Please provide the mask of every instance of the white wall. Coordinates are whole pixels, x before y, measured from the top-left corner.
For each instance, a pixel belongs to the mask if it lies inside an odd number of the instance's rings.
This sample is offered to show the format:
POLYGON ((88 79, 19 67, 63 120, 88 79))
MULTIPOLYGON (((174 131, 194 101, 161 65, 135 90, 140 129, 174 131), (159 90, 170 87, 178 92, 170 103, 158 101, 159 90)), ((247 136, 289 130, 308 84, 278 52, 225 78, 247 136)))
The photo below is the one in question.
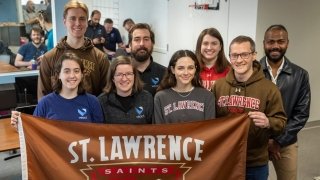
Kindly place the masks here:
POLYGON ((127 33, 122 26, 122 21, 128 18, 132 18, 136 23, 148 23, 152 28, 155 34, 155 40, 154 51, 153 56, 154 60, 162 64, 167 65, 165 62, 167 55, 168 31, 168 0, 137 0, 133 1, 129 0, 120 0, 120 6, 119 19, 121 23, 121 27, 119 27, 120 32, 127 38, 127 33))
POLYGON ((169 18, 168 23, 169 47, 168 58, 166 62, 167 65, 171 56, 176 50, 185 49, 195 50, 197 39, 201 31, 206 28, 213 27, 217 28, 221 34, 224 40, 224 46, 226 55, 228 55, 228 46, 233 38, 239 35, 246 35, 252 37, 254 40, 256 33, 256 21, 258 0, 228 0, 230 1, 222 0, 220 2, 220 10, 200 10, 188 7, 195 2, 192 0, 185 1, 175 0, 169 0, 169 18))
POLYGON ((60 41, 60 39, 67 35, 67 32, 65 27, 63 23, 63 17, 64 5, 69 1, 67 0, 52 0, 52 8, 56 11, 52 11, 53 23, 53 29, 54 39, 55 44, 60 41))
MULTIPOLYGON (((171 56, 176 51, 182 49, 187 49, 195 51, 197 39, 202 30, 210 27, 214 27, 218 29, 225 40, 227 39, 228 33, 228 17, 229 1, 226 2, 223 0, 220 3, 220 10, 199 10, 189 6, 194 4, 194 0, 183 0, 185 1, 177 0, 170 0, 168 9, 168 35, 169 39, 168 41, 169 47, 168 56, 163 65, 167 66, 171 56)), ((227 45, 225 42, 225 48, 227 45)))
POLYGON ((259 59, 264 55, 263 44, 264 31, 272 24, 282 24, 286 26, 289 34, 289 46, 286 55, 291 61, 304 68, 309 72, 312 97, 311 102, 311 111, 309 121, 320 120, 320 113, 319 109, 320 105, 320 85, 318 81, 320 63, 319 59, 318 50, 320 39, 319 33, 320 25, 320 13, 319 9, 320 5, 320 1, 316 0, 308 0, 304 1, 296 0, 260 0, 258 5, 257 36, 256 41, 259 59))
MULTIPOLYGON (((254 41, 256 37, 257 12, 258 2, 258 0, 230 0, 229 13, 229 21, 227 29, 228 31, 227 44, 228 44, 236 37, 240 35, 245 35, 251 37, 254 41)), ((229 53, 228 51, 225 53, 229 53)))

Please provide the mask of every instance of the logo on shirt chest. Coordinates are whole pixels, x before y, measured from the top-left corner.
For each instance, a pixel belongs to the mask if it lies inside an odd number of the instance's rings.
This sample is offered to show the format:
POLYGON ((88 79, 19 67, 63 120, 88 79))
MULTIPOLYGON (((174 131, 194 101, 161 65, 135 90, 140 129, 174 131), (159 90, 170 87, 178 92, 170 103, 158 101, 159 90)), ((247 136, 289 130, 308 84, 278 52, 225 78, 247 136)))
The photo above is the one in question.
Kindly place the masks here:
POLYGON ((155 78, 151 78, 152 86, 153 87, 157 87, 159 83, 160 80, 159 77, 153 77, 155 78))
POLYGON ((144 111, 143 107, 141 106, 137 107, 135 107, 136 117, 137 118, 145 118, 144 111))
POLYGON ((80 119, 87 119, 88 118, 87 115, 87 109, 85 108, 81 108, 77 110, 79 115, 80 115, 79 118, 80 119))

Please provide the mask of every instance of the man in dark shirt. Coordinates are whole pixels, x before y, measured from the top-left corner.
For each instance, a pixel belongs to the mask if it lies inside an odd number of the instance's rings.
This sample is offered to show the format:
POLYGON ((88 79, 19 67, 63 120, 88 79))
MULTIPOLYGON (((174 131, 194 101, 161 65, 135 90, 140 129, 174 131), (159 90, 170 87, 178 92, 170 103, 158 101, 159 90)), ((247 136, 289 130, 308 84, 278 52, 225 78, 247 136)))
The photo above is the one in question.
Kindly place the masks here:
POLYGON ((91 14, 91 20, 88 21, 88 25, 87 29, 85 33, 85 36, 91 39, 95 47, 96 47, 102 51, 103 51, 103 44, 105 43, 106 33, 105 29, 103 25, 99 24, 101 16, 101 12, 97 10, 93 10, 91 14))
POLYGON ((164 74, 167 68, 153 61, 153 59, 151 55, 153 51, 153 47, 155 42, 155 36, 153 32, 148 24, 139 23, 133 26, 130 31, 129 40, 129 44, 131 48, 131 55, 135 63, 137 68, 140 73, 140 77, 145 84, 144 89, 150 92, 154 96, 161 80, 162 80, 164 74))
POLYGON ((104 27, 106 31, 107 35, 106 36, 106 43, 104 44, 105 52, 109 54, 110 55, 114 55, 116 51, 117 47, 117 43, 118 44, 118 48, 125 48, 125 46, 123 42, 119 31, 117 28, 113 27, 113 23, 112 19, 108 18, 104 20, 104 27))
POLYGON ((29 69, 32 69, 32 63, 34 63, 30 60, 35 60, 37 64, 40 63, 43 57, 43 53, 44 55, 47 51, 47 47, 41 42, 42 35, 42 31, 41 28, 35 27, 34 26, 31 30, 30 39, 31 37, 31 42, 28 43, 21 46, 18 51, 15 61, 14 65, 17 67, 25 67, 29 69))

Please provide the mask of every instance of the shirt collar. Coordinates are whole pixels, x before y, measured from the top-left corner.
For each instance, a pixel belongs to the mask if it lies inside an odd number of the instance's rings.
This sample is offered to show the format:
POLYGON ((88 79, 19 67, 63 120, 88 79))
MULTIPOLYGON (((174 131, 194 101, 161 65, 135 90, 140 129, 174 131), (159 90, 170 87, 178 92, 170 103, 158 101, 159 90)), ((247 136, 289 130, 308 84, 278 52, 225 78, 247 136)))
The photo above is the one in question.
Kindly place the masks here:
POLYGON ((275 77, 274 77, 272 72, 272 68, 268 62, 268 58, 266 56, 266 65, 268 70, 271 77, 272 82, 276 84, 276 83, 278 76, 281 72, 284 66, 284 65, 285 60, 283 56, 282 61, 282 62, 278 70, 277 69, 277 73, 275 77))
MULTIPOLYGON (((278 73, 277 74, 281 72, 283 68, 285 60, 283 56, 282 61, 282 62, 278 70, 278 73)), ((269 71, 272 70, 272 69, 269 63, 268 64, 268 59, 266 56, 266 65, 269 71)))

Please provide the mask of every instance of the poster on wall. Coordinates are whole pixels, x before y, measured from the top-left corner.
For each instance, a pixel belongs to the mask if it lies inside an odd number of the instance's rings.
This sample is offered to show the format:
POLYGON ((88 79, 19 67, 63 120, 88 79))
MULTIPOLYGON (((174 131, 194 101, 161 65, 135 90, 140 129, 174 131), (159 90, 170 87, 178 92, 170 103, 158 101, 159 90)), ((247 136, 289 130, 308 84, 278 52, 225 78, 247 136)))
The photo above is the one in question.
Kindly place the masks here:
POLYGON ((189 7, 193 7, 194 9, 205 10, 219 10, 220 8, 220 0, 195 0, 194 4, 190 5, 189 6, 189 7))

